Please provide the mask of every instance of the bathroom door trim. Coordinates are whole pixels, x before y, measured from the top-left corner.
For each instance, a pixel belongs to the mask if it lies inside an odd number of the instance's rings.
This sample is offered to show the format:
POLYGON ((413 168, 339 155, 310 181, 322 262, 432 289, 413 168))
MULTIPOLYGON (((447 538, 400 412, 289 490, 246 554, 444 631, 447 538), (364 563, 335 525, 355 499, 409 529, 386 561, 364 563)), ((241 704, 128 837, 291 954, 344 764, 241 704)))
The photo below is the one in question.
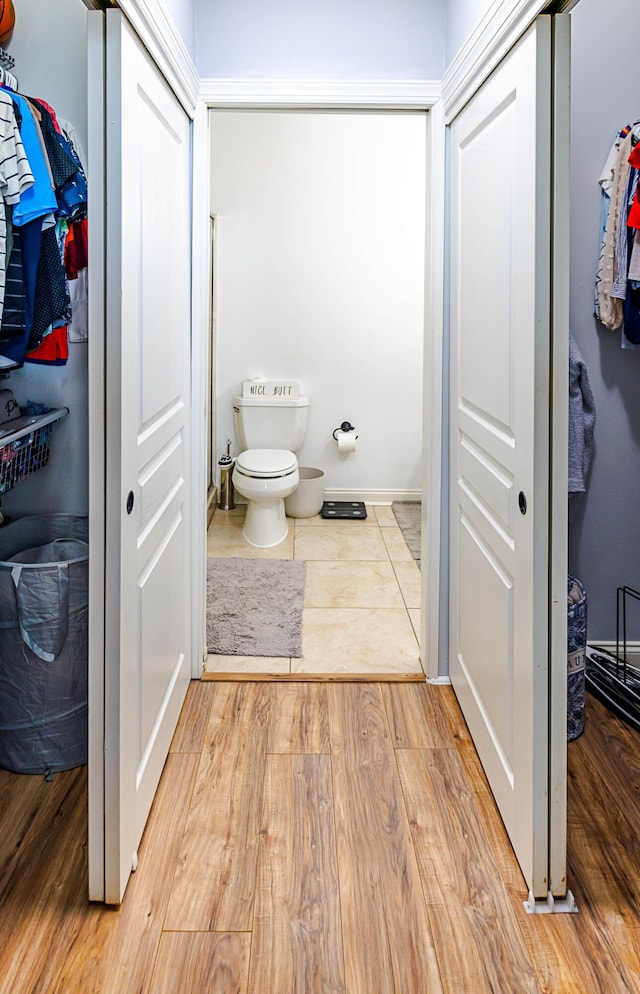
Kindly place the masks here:
MULTIPOLYGON (((430 114, 427 177, 432 192, 427 197, 423 398, 423 520, 421 590, 421 659, 428 680, 449 681, 439 670, 439 625, 441 498, 443 318, 444 310, 444 189, 445 185, 444 120, 440 102, 440 83, 435 81, 400 82, 340 81, 319 83, 292 81, 232 80, 202 79, 200 103, 194 120, 195 161, 194 190, 194 260, 201 260, 194 270, 194 347, 193 380, 194 413, 206 390, 206 354, 208 281, 210 177, 208 111, 218 109, 277 110, 422 110, 430 114)), ((202 425, 194 424, 194 469, 204 492, 206 471, 205 439, 202 425)), ((204 496, 194 523, 194 562, 202 561, 206 545, 204 496)), ((200 570, 200 589, 194 597, 194 622, 204 639, 204 570, 200 570)))

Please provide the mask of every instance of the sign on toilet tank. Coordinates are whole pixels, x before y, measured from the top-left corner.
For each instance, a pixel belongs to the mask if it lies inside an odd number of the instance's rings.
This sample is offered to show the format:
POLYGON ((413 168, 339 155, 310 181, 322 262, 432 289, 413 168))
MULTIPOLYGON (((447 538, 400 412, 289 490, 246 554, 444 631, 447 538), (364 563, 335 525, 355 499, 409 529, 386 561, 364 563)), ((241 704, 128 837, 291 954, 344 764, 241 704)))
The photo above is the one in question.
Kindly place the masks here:
POLYGON ((255 378, 243 381, 243 397, 260 398, 269 400, 286 399, 290 400, 299 398, 299 383, 295 381, 283 380, 271 380, 255 378))

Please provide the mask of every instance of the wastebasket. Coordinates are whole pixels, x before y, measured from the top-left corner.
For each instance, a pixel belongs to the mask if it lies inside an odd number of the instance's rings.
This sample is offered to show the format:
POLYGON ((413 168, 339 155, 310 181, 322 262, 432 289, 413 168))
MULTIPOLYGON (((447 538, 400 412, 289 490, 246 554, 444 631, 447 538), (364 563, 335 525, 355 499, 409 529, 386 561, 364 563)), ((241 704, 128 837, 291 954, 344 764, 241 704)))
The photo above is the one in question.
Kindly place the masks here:
POLYGON ((587 597, 583 586, 576 578, 568 576, 568 629, 567 682, 567 741, 575 739, 584 732, 585 718, 585 681, 587 626, 587 597))
POLYGON ((88 663, 88 526, 86 517, 58 514, 23 517, 0 529, 0 767, 16 773, 45 775, 83 765, 87 762, 88 663))
POLYGON ((289 496, 285 498, 285 510, 287 516, 295 518, 303 518, 315 516, 321 511, 324 497, 324 482, 325 472, 319 469, 307 467, 299 467, 299 473, 300 481, 295 491, 289 496))

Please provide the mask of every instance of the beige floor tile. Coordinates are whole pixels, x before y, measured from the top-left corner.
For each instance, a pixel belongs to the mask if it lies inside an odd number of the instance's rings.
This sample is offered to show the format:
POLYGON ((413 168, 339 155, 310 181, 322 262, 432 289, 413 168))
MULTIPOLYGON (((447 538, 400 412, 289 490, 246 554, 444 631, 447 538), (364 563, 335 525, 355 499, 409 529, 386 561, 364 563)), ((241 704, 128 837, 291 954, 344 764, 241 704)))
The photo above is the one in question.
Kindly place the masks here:
POLYGON ((414 630, 415 635, 419 644, 420 636, 420 630, 421 614, 420 609, 409 609, 408 613, 414 630))
POLYGON ((237 504, 233 510, 225 511, 220 509, 216 509, 211 523, 210 528, 220 525, 232 520, 239 518, 243 519, 246 514, 246 504, 237 504))
POLYGON ((395 527, 381 527, 380 531, 384 541, 389 557, 392 562, 399 561, 413 561, 411 553, 402 535, 400 528, 396 525, 395 527))
POLYGON ((290 658, 246 656, 229 656, 209 654, 204 668, 205 672, 214 673, 236 673, 287 674, 290 670, 290 658))
POLYGON ((378 523, 371 509, 368 509, 367 518, 363 519, 325 519, 318 515, 307 518, 295 518, 296 532, 303 529, 313 527, 349 529, 361 529, 369 527, 378 527, 378 523))
POLYGON ((352 527, 344 528, 332 521, 332 528, 322 528, 310 527, 297 529, 295 540, 295 559, 330 561, 388 561, 389 557, 378 527, 368 527, 360 523, 352 523, 352 527))
POLYGON ((238 524, 229 523, 209 530, 207 541, 207 555, 218 557, 287 559, 293 558, 294 542, 294 529, 290 526, 288 536, 276 546, 266 549, 257 548, 246 542, 242 536, 242 522, 238 524))
POLYGON ((389 505, 376 505, 371 508, 379 526, 397 526, 397 520, 391 506, 389 505))
POLYGON ((209 527, 207 534, 207 541, 214 540, 219 536, 234 535, 241 534, 244 521, 244 515, 229 514, 229 516, 214 518, 209 527))
POLYGON ((410 562, 406 561, 394 561, 393 566, 404 601, 405 605, 408 609, 420 608, 421 604, 420 598, 421 594, 421 577, 420 570, 414 560, 410 562))
POLYGON ((291 673, 421 673, 417 642, 406 610, 392 609, 345 609, 305 609, 303 613, 303 659, 291 659, 291 673))
POLYGON ((405 606, 392 564, 388 562, 327 562, 311 561, 307 565, 304 606, 311 608, 401 608, 405 606))

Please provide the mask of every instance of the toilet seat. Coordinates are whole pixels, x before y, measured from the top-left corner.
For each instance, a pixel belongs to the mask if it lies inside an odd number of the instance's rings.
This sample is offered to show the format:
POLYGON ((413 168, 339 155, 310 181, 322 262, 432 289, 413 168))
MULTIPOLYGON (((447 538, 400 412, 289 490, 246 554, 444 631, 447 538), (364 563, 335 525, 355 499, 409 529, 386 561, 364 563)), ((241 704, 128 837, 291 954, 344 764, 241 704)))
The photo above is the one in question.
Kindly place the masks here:
POLYGON ((269 479, 287 476, 295 472, 298 467, 297 457, 290 450, 276 449, 247 449, 239 454, 236 460, 236 470, 245 476, 258 479, 269 479))

